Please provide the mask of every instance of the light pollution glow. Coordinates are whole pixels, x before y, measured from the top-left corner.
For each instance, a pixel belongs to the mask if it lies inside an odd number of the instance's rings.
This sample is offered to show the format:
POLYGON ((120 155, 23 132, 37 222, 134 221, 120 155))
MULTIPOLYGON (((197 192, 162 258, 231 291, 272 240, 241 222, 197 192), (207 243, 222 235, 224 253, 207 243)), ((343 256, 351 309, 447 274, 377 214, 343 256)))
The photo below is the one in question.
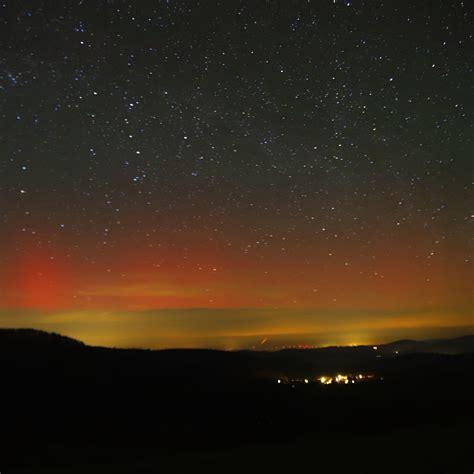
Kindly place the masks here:
POLYGON ((31 250, 2 273, 2 309, 0 319, 0 327, 32 327, 71 336, 93 345, 160 348, 171 347, 211 347, 229 349, 259 346, 261 340, 268 338, 262 348, 274 348, 290 344, 331 345, 380 343, 400 338, 428 338, 472 332, 473 327, 468 295, 469 280, 454 263, 455 259, 438 261, 438 268, 430 267, 433 277, 427 283, 415 259, 391 257, 378 264, 377 275, 353 260, 348 269, 337 255, 328 263, 303 269, 289 259, 276 259, 265 268, 271 271, 269 276, 251 261, 208 257, 209 265, 192 262, 181 268, 173 261, 158 268, 150 268, 150 258, 139 257, 130 250, 122 260, 115 258, 115 264, 105 261, 97 265, 94 272, 87 272, 56 252, 53 260, 46 251, 31 250))

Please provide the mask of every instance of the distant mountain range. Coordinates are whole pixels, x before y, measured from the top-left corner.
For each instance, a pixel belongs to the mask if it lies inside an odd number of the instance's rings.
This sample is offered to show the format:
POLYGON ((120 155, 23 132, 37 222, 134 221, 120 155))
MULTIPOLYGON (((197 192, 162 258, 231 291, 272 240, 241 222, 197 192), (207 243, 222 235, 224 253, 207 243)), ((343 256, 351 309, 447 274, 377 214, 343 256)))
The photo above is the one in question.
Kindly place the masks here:
POLYGON ((0 329, 0 362, 10 370, 53 371, 69 376, 80 375, 111 376, 116 375, 178 377, 182 376, 194 378, 219 379, 241 378, 260 379, 274 379, 280 377, 313 377, 328 373, 363 371, 387 375, 419 370, 423 367, 427 370, 455 369, 474 358, 474 335, 450 339, 419 341, 403 340, 377 346, 331 347, 316 349, 287 349, 273 352, 257 351, 224 351, 200 349, 168 349, 164 350, 118 349, 88 346, 81 342, 61 335, 30 329, 0 329), (462 363, 452 357, 462 357, 462 363))
POLYGON ((455 354, 469 353, 474 352, 474 335, 468 335, 450 339, 438 339, 418 341, 414 340, 401 340, 379 346, 382 354, 395 353, 398 351, 399 354, 422 353, 455 354))
MULTIPOLYGON (((400 340, 376 346, 334 346, 310 349, 284 349, 271 352, 276 353, 286 353, 294 351, 323 352, 333 352, 334 350, 359 349, 376 347, 380 354, 386 355, 398 353, 401 354, 424 353, 449 354, 458 354, 474 352, 474 335, 467 335, 459 337, 447 339, 413 340, 400 340)), ((0 343, 3 347, 13 345, 22 344, 26 344, 30 347, 60 346, 62 348, 68 347, 81 348, 91 347, 78 340, 59 334, 46 332, 41 330, 31 329, 10 329, 0 328, 0 343)), ((173 351, 182 350, 187 351, 195 349, 181 349, 171 349, 155 350, 152 352, 165 351, 173 351)), ((142 349, 112 349, 115 350, 144 350, 142 349)), ((239 352, 248 352, 246 351, 236 351, 239 352)))

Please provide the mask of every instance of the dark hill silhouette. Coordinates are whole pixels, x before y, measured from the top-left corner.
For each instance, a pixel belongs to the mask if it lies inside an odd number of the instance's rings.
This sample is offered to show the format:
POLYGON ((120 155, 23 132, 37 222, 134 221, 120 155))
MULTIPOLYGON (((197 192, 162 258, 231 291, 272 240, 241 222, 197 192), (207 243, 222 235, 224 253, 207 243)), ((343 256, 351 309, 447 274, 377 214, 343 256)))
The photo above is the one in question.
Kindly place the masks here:
MULTIPOLYGON (((400 341, 380 346, 338 347, 270 352, 198 350, 148 350, 93 347, 63 336, 32 330, 0 329, 1 394, 3 410, 0 437, 2 472, 66 472, 176 472, 176 460, 190 459, 184 472, 201 463, 200 456, 212 456, 221 450, 232 449, 236 458, 251 473, 256 459, 264 466, 274 466, 277 472, 280 456, 287 457, 291 467, 294 454, 325 466, 324 472, 339 472, 334 451, 331 459, 324 459, 325 451, 312 452, 333 438, 332 446, 352 452, 362 448, 362 462, 375 456, 381 464, 386 457, 370 448, 385 449, 379 439, 387 439, 386 456, 402 452, 401 439, 423 440, 428 432, 431 446, 452 473, 451 463, 472 462, 458 451, 469 438, 474 422, 472 412, 474 355, 471 351, 473 336, 443 341, 400 341), (308 378, 312 381, 322 374, 361 372, 376 375, 374 382, 347 385, 291 382, 292 378, 308 378), (261 460, 262 446, 271 446, 276 458, 261 460), (150 468, 136 469, 144 458, 150 468), (278 377, 290 383, 277 384, 278 377), (296 446, 312 447, 301 451, 296 446), (454 354, 463 348, 468 352, 454 354)), ((433 465, 421 460, 416 472, 434 472, 433 465)), ((224 471, 246 472, 244 468, 232 471, 233 461, 224 471)), ((347 472, 347 465, 343 463, 341 471, 347 472)))
POLYGON ((25 329, 19 328, 17 329, 0 329, 0 341, 3 347, 7 347, 11 349, 20 344, 26 344, 30 347, 41 348, 59 346, 63 349, 67 347, 85 347, 84 343, 75 339, 55 333, 51 333, 39 330, 27 328, 25 329))

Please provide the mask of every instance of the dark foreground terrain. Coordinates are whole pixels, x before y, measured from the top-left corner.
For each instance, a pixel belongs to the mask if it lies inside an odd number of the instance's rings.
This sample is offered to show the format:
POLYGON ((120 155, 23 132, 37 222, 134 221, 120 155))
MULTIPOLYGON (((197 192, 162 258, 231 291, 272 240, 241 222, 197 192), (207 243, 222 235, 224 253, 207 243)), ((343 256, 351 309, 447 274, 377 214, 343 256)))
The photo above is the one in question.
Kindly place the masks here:
POLYGON ((0 446, 0 473, 146 473, 217 472, 230 473, 283 472, 428 473, 472 473, 474 468, 472 449, 474 421, 473 398, 474 336, 454 340, 424 342, 404 341, 377 347, 335 348, 270 352, 230 352, 191 350, 145 351, 93 348, 68 338, 31 330, 0 330, 1 398, 0 446), (321 384, 318 377, 360 373, 372 377, 364 382, 321 384))

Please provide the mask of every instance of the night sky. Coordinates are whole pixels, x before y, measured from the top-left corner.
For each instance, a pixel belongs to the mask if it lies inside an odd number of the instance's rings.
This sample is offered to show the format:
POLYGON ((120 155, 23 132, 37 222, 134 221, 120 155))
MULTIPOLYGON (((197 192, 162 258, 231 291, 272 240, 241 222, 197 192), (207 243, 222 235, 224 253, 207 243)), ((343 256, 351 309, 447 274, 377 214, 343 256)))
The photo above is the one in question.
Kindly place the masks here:
POLYGON ((473 5, 468 1, 214 1, 29 1, 4 1, 0 3, 0 327, 35 327, 72 336, 92 344, 150 347, 215 347, 226 348, 373 343, 405 337, 428 338, 472 332, 472 240, 473 70, 473 5))

